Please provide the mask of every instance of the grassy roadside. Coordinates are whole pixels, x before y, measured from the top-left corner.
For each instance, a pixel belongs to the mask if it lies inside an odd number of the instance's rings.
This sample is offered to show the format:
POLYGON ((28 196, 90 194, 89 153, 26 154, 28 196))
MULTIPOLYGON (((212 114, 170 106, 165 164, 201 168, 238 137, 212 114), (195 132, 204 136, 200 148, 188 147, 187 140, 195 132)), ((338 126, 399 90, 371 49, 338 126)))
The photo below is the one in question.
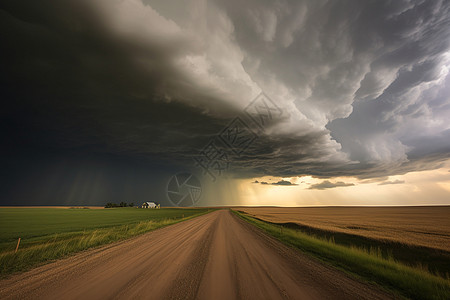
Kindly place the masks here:
POLYGON ((170 225, 194 218, 212 211, 207 209, 201 209, 189 214, 188 210, 184 210, 170 212, 170 218, 157 218, 151 219, 151 216, 144 221, 100 228, 97 227, 93 228, 76 231, 58 233, 35 238, 29 244, 25 244, 16 254, 13 249, 5 249, 0 252, 0 278, 3 278, 13 273, 27 270, 52 260, 57 259, 91 248, 134 237, 147 232, 170 225))
POLYGON ((397 242, 372 238, 360 235, 353 234, 321 229, 307 225, 290 222, 284 223, 274 222, 268 222, 273 224, 300 231, 310 236, 328 240, 333 239, 336 244, 344 246, 368 249, 374 249, 385 258, 392 258, 398 262, 410 266, 419 266, 423 269, 427 269, 431 273, 446 278, 448 273, 450 273, 450 252, 438 249, 423 246, 419 246, 397 242))
POLYGON ((232 211, 237 215, 246 221, 258 227, 283 242, 336 267, 370 282, 374 282, 389 290, 395 291, 401 295, 413 299, 450 299, 450 279, 440 277, 430 273, 423 269, 410 267, 402 264, 391 258, 384 258, 377 250, 369 251, 352 247, 348 247, 335 244, 333 240, 320 239, 290 228, 282 228, 276 225, 256 219, 238 211, 232 211))

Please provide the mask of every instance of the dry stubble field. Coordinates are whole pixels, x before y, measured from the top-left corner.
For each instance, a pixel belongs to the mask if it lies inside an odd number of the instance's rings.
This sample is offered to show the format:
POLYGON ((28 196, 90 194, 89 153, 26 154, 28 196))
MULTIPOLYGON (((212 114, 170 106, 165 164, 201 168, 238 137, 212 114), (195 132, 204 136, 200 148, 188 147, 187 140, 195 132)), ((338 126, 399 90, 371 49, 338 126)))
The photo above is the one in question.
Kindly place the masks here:
POLYGON ((275 223, 293 223, 329 231, 340 232, 380 240, 392 241, 409 245, 429 247, 450 252, 450 206, 444 207, 318 207, 296 208, 266 207, 241 207, 237 209, 263 220, 275 223))

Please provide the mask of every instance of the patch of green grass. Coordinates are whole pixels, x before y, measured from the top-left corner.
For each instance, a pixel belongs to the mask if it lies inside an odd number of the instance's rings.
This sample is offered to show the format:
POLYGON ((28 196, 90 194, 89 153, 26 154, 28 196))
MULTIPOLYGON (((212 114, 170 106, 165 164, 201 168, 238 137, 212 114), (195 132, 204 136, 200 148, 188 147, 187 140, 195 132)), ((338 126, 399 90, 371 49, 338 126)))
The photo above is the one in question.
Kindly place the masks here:
POLYGON ((450 279, 441 277, 430 273, 424 269, 407 266, 396 261, 391 257, 383 257, 382 253, 376 249, 369 250, 353 247, 338 245, 332 240, 323 239, 312 236, 298 230, 283 227, 259 220, 249 216, 244 213, 234 211, 239 217, 256 226, 283 242, 349 273, 353 274, 370 282, 374 282, 388 289, 396 292, 411 299, 450 299, 450 279))
POLYGON ((38 243, 48 241, 54 238, 55 234, 61 235, 66 233, 77 232, 137 223, 150 220, 155 221, 185 217, 201 213, 205 209, 188 209, 174 208, 152 209, 124 208, 100 209, 77 209, 55 208, 0 208, 0 253, 6 251, 15 249, 17 240, 20 236, 21 240, 21 248, 38 243))
POLYGON ((15 272, 26 270, 50 260, 61 258, 73 253, 135 236, 159 228, 198 216, 207 213, 209 209, 179 209, 175 208, 151 209, 121 208, 96 210, 92 209, 27 208, 0 208, 0 277, 4 277, 15 272), (19 237, 22 239, 17 253, 14 252, 19 237))

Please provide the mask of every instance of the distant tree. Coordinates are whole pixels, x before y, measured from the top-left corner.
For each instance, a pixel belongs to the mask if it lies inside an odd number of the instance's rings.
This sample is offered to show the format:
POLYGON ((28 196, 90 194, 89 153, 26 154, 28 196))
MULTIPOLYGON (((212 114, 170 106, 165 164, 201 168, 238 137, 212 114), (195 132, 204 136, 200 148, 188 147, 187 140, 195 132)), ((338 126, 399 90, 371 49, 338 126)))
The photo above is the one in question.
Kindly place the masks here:
POLYGON ((125 202, 120 202, 119 206, 122 207, 127 207, 127 203, 125 202))
POLYGON ((133 202, 129 203, 128 207, 129 206, 130 207, 134 207, 134 203, 133 202))

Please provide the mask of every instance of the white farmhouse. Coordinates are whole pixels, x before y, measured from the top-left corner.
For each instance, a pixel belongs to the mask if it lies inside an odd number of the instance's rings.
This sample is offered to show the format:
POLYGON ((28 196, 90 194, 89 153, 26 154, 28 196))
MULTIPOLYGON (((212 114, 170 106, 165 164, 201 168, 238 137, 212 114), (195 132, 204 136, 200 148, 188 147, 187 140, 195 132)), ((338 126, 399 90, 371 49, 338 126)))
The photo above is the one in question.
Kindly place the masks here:
POLYGON ((144 208, 160 208, 160 207, 159 203, 158 205, 153 202, 144 202, 141 207, 144 208))

